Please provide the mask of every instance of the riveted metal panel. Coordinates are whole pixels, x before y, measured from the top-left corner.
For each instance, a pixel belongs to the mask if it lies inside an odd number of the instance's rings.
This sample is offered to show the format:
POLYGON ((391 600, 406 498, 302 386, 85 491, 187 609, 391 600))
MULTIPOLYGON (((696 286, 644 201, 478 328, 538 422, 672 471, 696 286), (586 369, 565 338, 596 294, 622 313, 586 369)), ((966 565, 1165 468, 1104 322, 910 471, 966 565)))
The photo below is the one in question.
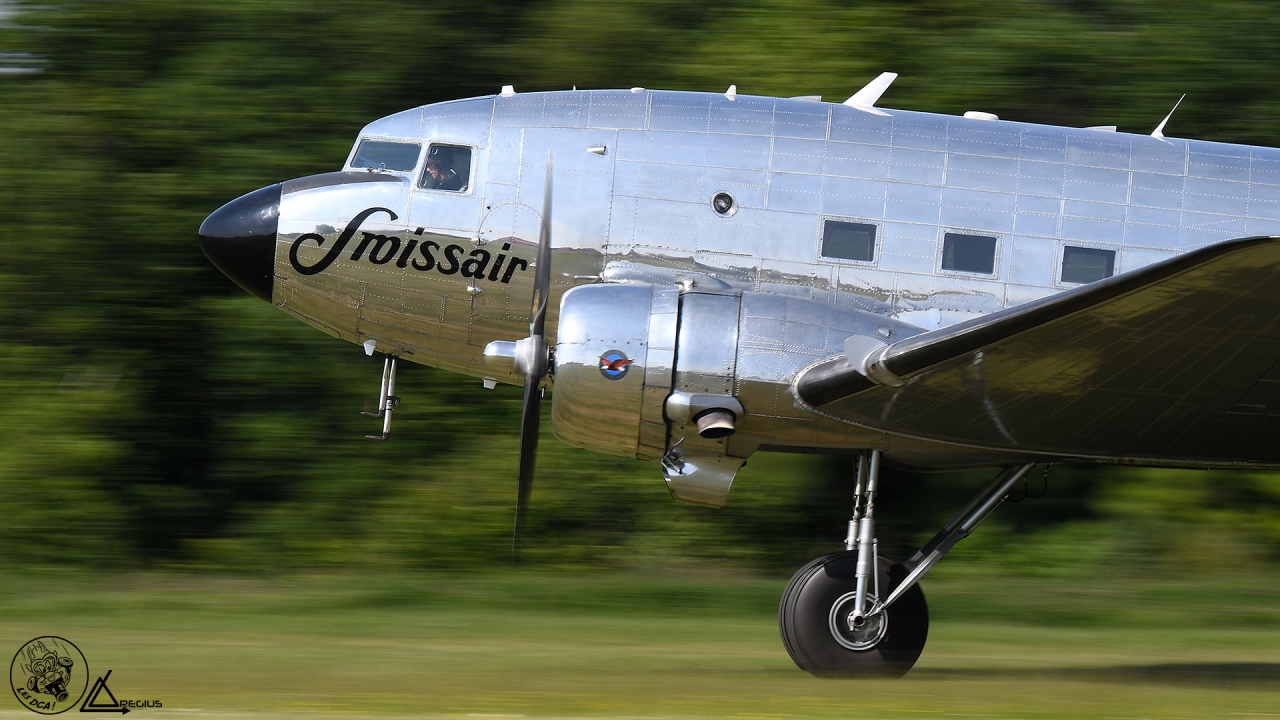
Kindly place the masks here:
POLYGON ((494 127, 538 127, 542 125, 544 109, 548 93, 519 93, 510 97, 494 97, 493 123, 494 127))
POLYGON ((1062 164, 1023 160, 1019 162, 1018 192, 1024 195, 1037 196, 1057 199, 1062 197, 1065 178, 1065 168, 1062 164))
POLYGON ((651 92, 649 128, 656 130, 668 130, 705 133, 709 130, 710 114, 710 104, 709 95, 702 93, 657 91, 651 92))
POLYGON ((1179 229, 1177 223, 1179 219, 1178 213, 1174 213, 1173 224, 1148 224, 1131 221, 1126 225, 1126 243, 1129 247, 1144 248, 1157 248, 1173 250, 1177 248, 1179 229))
POLYGON ((546 96, 546 101, 543 107, 542 126, 547 127, 582 128, 587 124, 589 100, 585 94, 575 93, 551 93, 546 96))
POLYGON ((1018 163, 1017 159, 958 154, 954 153, 950 156, 945 183, 950 187, 1010 193, 1017 192, 1019 188, 1018 163))
POLYGON ((1063 196, 1067 198, 1123 204, 1128 200, 1129 172, 1125 170, 1067 165, 1065 169, 1063 196))
POLYGON ((1066 146, 1066 131, 1062 128, 1058 128, 1039 126, 1024 126, 1021 131, 1019 156, 1023 161, 1048 163, 1059 166, 1065 162, 1066 146))
MULTIPOLYGON (((642 134, 642 142, 637 159, 648 162, 667 164, 682 164, 698 166, 706 164, 708 138, 706 133, 672 132, 655 130, 642 134)), ((631 159, 630 153, 624 158, 631 159)))
POLYGON ((1072 216, 1093 219, 1098 219, 1117 222, 1123 222, 1126 215, 1126 207, 1121 204, 1117 204, 1068 199, 1062 203, 1063 212, 1064 216, 1072 216))
POLYGON ((1126 134, 1081 130, 1068 130, 1066 137, 1067 143, 1065 159, 1069 166, 1119 169, 1128 170, 1130 165, 1131 143, 1130 136, 1126 134))
POLYGON ((739 134, 766 138, 771 135, 775 102, 774 98, 738 95, 733 101, 722 95, 710 95, 709 127, 713 128, 715 132, 739 134))
POLYGON ((810 103, 780 99, 776 101, 773 132, 776 137, 823 139, 827 136, 829 117, 829 106, 821 103, 810 103))
POLYGON ((892 143, 895 148, 906 148, 924 150, 946 151, 948 147, 948 124, 951 119, 944 116, 931 115, 901 111, 893 111, 893 139, 892 143))
POLYGON ((1251 197, 1249 201, 1249 217, 1267 220, 1280 220, 1280 192, 1275 195, 1258 193, 1259 187, 1254 186, 1255 197, 1251 197))
POLYGON ((772 169, 781 172, 804 173, 823 173, 824 164, 829 162, 826 156, 827 143, 820 139, 796 139, 783 137, 774 139, 772 153, 772 169))
POLYGON ((707 264, 713 271, 719 269, 732 270, 737 274, 737 269, 723 263, 740 265, 747 262, 754 268, 759 248, 759 226, 753 218, 759 213, 750 209, 742 210, 731 217, 725 218, 716 215, 708 208, 704 214, 712 216, 701 222, 694 252, 695 260, 700 264, 707 264))
POLYGON ((937 227, 933 225, 886 222, 883 226, 879 266, 886 271, 931 273, 935 265, 937 242, 937 227))
POLYGON ((1280 185, 1280 151, 1258 148, 1254 148, 1254 154, 1251 166, 1251 180, 1255 185, 1255 194, 1266 195, 1276 194, 1276 187, 1280 185))
POLYGON ((1009 252, 1008 279, 1011 283, 1046 286, 1054 284, 1053 272, 1057 242, 1047 237, 1034 237, 1022 235, 1013 235, 1009 252))
POLYGON ((877 220, 883 218, 887 184, 881 181, 834 177, 827 176, 823 184, 822 193, 821 212, 826 215, 840 215, 877 220))
POLYGON ((1015 196, 999 193, 943 188, 940 223, 945 226, 958 227, 995 232, 1011 232, 1013 228, 1015 201, 1015 196))
POLYGON ((1239 182, 1250 182, 1251 162, 1249 148, 1212 143, 1191 142, 1187 159, 1187 175, 1192 178, 1205 178, 1239 182))
POLYGON ((706 136, 706 161, 709 166, 758 170, 767 170, 769 166, 771 140, 768 136, 734 135, 711 133, 706 136))
POLYGON ((872 113, 841 105, 832 105, 831 110, 831 121, 829 139, 836 141, 857 142, 867 144, 888 145, 893 132, 893 116, 872 113))
POLYGON ((1125 225, 1121 222, 1108 220, 1096 217, 1082 217, 1069 215, 1062 218, 1061 237, 1093 242, 1122 243, 1125 235, 1125 225))
POLYGON ((821 208, 823 178, 819 175, 780 173, 770 174, 770 182, 768 207, 772 210, 818 214, 821 208))
POLYGON ((1024 235, 1036 235, 1044 237, 1053 237, 1058 233, 1059 214, 1025 212, 1022 198, 1019 198, 1019 207, 1015 217, 1014 232, 1024 235))
POLYGON ((1010 159, 1016 159, 1019 155, 1019 132, 1017 128, 987 121, 958 118, 951 118, 949 126, 948 150, 953 154, 985 156, 1010 159))
POLYGON ((679 308, 679 291, 674 287, 655 287, 652 298, 648 340, 648 356, 645 368, 645 386, 642 402, 639 446, 637 452, 637 459, 659 459, 666 452, 668 429, 664 412, 665 402, 672 388, 675 363, 676 338, 679 308))
POLYGON ((586 125, 593 128, 641 129, 645 127, 648 97, 646 93, 634 93, 627 91, 600 90, 587 92, 588 103, 586 125))
POLYGON ((885 220, 937 224, 942 200, 942 189, 939 187, 901 183, 888 183, 886 187, 885 212, 885 220))
POLYGON ((827 143, 823 168, 826 175, 881 180, 887 176, 891 157, 891 149, 887 146, 874 145, 862 143, 851 143, 831 141, 827 143))
POLYGON ((1179 176, 1171 176, 1134 172, 1132 176, 1132 185, 1130 201, 1133 205, 1169 209, 1180 210, 1182 206, 1183 178, 1179 176))
POLYGON ((681 295, 675 373, 675 388, 682 391, 732 395, 736 368, 738 333, 739 298, 735 295, 714 295, 694 292, 681 295))
POLYGON ((1215 213, 1236 216, 1245 216, 1249 193, 1248 183, 1200 177, 1188 177, 1185 182, 1184 209, 1193 212, 1215 213))
POLYGON ((944 179, 947 162, 945 153, 934 150, 919 150, 894 146, 891 151, 887 176, 890 180, 930 185, 940 185, 944 179))
POLYGON ((1162 140, 1146 137, 1133 137, 1132 142, 1132 152, 1130 169, 1136 172, 1154 173, 1169 175, 1183 175, 1186 167, 1187 144, 1185 140, 1171 139, 1162 140))

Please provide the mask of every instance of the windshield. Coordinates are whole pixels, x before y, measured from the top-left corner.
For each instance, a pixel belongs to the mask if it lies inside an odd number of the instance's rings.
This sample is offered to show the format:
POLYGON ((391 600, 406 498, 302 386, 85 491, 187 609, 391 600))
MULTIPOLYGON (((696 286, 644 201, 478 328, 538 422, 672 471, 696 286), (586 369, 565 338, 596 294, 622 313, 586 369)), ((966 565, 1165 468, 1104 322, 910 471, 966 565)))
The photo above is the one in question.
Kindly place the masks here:
POLYGON ((413 143, 373 140, 362 140, 351 164, 352 168, 371 168, 398 171, 411 171, 416 167, 421 148, 421 144, 413 143))

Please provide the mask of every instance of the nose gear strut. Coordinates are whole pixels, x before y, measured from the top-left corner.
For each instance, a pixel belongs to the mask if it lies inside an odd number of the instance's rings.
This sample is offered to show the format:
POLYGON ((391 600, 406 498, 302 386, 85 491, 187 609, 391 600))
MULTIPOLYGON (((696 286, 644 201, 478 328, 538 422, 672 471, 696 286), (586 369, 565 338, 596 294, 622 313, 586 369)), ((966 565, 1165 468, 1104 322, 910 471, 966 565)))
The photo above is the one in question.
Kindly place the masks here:
POLYGON ((362 415, 383 419, 383 429, 381 435, 366 435, 366 439, 386 441, 389 437, 393 409, 400 403, 400 398, 394 395, 395 386, 397 358, 391 355, 385 356, 377 412, 362 411, 362 415))

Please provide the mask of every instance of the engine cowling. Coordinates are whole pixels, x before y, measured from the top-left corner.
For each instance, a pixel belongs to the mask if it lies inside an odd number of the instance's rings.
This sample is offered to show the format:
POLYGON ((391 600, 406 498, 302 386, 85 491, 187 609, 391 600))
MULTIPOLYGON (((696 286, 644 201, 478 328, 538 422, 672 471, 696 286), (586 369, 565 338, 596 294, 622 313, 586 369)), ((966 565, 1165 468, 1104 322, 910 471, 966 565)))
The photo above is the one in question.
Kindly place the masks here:
POLYGON ((680 291, 675 287, 661 288, 646 284, 606 284, 575 287, 564 294, 558 321, 555 357, 555 383, 552 401, 552 425, 556 436, 566 443, 601 453, 650 460, 660 459, 666 452, 667 427, 662 406, 671 390, 680 291))
POLYGON ((678 500, 712 506, 723 505, 736 472, 746 460, 730 454, 728 438, 744 411, 733 395, 741 296, 735 292, 700 292, 643 284, 607 284, 577 287, 564 294, 558 323, 552 415, 554 433, 566 443, 598 452, 641 459, 661 460, 669 491, 678 500))

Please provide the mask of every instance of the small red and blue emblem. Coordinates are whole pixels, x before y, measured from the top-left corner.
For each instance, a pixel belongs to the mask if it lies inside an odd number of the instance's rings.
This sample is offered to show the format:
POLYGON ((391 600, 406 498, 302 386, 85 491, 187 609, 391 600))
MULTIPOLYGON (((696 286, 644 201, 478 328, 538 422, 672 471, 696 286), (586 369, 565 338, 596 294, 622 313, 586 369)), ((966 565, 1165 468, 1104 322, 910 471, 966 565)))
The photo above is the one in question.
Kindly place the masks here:
POLYGON ((612 380, 620 380, 627 374, 629 366, 635 361, 627 358, 624 353, 618 350, 610 350, 601 356, 599 367, 602 374, 605 378, 612 380))

